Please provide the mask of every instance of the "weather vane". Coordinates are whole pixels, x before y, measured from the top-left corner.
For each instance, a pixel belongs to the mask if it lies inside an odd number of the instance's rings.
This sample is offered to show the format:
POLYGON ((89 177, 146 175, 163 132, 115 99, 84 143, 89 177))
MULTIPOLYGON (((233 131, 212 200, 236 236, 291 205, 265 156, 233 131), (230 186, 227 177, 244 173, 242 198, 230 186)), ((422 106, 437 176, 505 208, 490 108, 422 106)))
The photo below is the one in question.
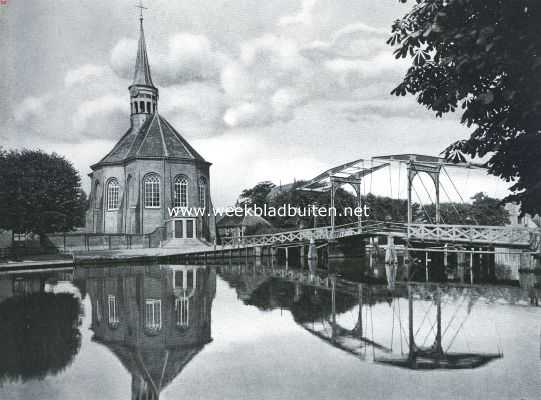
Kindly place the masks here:
POLYGON ((140 18, 142 21, 143 17, 143 10, 148 8, 143 6, 143 0, 139 0, 139 2, 135 7, 140 9, 140 18))

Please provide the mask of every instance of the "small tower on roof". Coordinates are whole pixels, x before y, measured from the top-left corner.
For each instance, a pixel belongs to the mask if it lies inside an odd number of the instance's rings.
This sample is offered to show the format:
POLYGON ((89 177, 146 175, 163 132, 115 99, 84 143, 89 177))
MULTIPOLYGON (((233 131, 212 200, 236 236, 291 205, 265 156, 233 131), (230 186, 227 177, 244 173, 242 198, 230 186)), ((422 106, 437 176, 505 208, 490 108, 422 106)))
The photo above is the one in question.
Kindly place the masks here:
POLYGON ((143 124, 148 116, 153 114, 157 111, 157 107, 159 95, 158 90, 154 85, 152 81, 150 68, 145 39, 143 24, 143 6, 140 2, 137 7, 141 10, 139 21, 140 23, 140 32, 138 44, 138 48, 135 67, 133 81, 129 87, 131 108, 131 116, 132 124, 139 126, 143 124))

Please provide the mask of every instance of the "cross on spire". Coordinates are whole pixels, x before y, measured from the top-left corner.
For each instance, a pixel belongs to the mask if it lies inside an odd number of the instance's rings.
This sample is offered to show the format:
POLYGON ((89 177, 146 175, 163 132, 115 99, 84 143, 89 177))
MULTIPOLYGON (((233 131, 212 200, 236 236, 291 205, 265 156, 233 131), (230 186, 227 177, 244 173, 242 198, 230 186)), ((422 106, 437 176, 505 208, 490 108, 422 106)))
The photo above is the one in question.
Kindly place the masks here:
POLYGON ((143 10, 145 10, 148 8, 143 6, 143 0, 139 0, 139 2, 135 7, 140 9, 140 19, 142 22, 143 18, 143 10))

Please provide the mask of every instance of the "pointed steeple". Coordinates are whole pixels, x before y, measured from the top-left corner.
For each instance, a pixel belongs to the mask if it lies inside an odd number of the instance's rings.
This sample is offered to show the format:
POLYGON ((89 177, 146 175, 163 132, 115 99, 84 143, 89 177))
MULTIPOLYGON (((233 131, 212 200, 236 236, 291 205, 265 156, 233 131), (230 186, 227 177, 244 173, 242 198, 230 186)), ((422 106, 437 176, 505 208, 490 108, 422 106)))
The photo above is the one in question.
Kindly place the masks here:
POLYGON ((133 85, 142 85, 147 86, 154 87, 152 80, 148 57, 146 47, 143 24, 143 19, 141 16, 140 21, 140 34, 138 44, 138 49, 134 74, 133 85))
POLYGON ((136 7, 140 8, 141 12, 139 20, 140 24, 140 32, 137 55, 136 59, 133 82, 129 87, 131 102, 131 115, 132 127, 140 128, 149 116, 157 112, 158 100, 159 95, 158 90, 154 85, 152 81, 151 74, 147 52, 143 24, 143 18, 142 11, 145 7, 140 4, 136 7))

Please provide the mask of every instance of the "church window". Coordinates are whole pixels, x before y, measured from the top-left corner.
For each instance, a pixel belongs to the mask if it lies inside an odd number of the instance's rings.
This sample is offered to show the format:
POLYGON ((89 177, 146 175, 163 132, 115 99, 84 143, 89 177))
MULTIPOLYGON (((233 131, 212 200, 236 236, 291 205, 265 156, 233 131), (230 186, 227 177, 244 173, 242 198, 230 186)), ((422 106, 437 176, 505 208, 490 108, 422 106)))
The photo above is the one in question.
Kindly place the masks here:
POLYGON ((152 330, 159 330, 162 328, 161 307, 161 300, 157 299, 145 299, 145 328, 152 330))
POLYGON ((188 182, 186 178, 181 176, 175 177, 174 188, 174 207, 187 207, 188 182))
POLYGON ((199 197, 200 207, 202 208, 206 208, 206 198, 207 186, 207 182, 205 178, 201 177, 199 181, 199 197))
POLYGON ((156 103, 154 103, 153 106, 153 112, 156 112, 156 103))
POLYGON ((138 103, 136 102, 134 102, 135 108, 135 113, 139 113, 138 107, 138 103))
POLYGON ((145 112, 144 101, 141 101, 139 102, 140 106, 140 112, 143 113, 145 112))
POLYGON ((101 322, 102 318, 100 303, 100 301, 98 300, 96 300, 96 314, 97 322, 101 322))
POLYGON ((160 178, 156 175, 150 175, 144 178, 144 203, 146 208, 160 208, 160 178))
POLYGON ((112 295, 108 295, 108 321, 110 325, 116 325, 119 323, 118 310, 116 296, 112 295))
POLYGON ((119 194, 120 189, 118 181, 115 179, 111 179, 108 184, 107 189, 107 206, 108 210, 118 210, 120 205, 119 194))
POLYGON ((151 113, 151 106, 150 102, 146 102, 147 112, 147 113, 151 113))
POLYGON ((189 312, 190 306, 189 308, 190 302, 189 304, 190 299, 183 297, 175 299, 176 322, 177 327, 185 328, 189 326, 189 312))

